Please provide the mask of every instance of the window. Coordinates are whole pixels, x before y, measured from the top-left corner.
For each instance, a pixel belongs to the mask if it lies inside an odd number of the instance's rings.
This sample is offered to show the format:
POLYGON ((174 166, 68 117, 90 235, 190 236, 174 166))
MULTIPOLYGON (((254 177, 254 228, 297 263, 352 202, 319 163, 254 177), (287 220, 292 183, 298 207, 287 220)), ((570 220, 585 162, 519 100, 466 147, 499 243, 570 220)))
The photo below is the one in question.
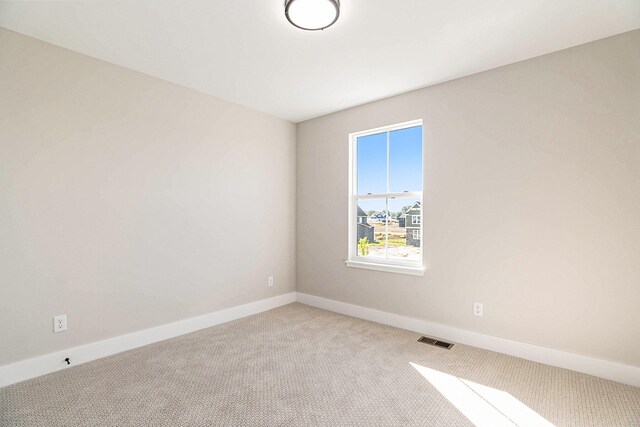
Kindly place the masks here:
POLYGON ((422 121, 418 120, 401 124, 350 134, 350 149, 349 237, 348 266, 411 274, 423 274, 422 212, 423 160, 422 121))

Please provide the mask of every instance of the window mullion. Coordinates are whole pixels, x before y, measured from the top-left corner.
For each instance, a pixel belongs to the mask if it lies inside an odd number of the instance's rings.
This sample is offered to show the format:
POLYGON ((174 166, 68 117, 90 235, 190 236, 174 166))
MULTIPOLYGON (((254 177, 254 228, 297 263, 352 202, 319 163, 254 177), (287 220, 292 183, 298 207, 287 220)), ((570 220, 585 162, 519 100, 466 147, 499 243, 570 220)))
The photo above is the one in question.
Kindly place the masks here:
MULTIPOLYGON (((385 199, 385 259, 388 259, 388 253, 389 231, 389 200, 388 195, 385 199)), ((387 143, 387 154, 386 158, 387 162, 386 168, 387 176, 387 196, 390 192, 390 131, 387 131, 386 135, 387 143)))
POLYGON ((389 222, 389 211, 388 198, 385 198, 385 259, 388 259, 388 250, 389 222))
POLYGON ((386 163, 387 181, 386 179, 387 185, 387 194, 391 193, 390 192, 390 132, 386 132, 387 140, 387 150, 386 163))
POLYGON ((422 198, 422 192, 402 192, 400 193, 379 193, 374 194, 372 193, 361 195, 356 195, 360 199, 366 199, 389 198, 393 199, 398 198, 422 198))

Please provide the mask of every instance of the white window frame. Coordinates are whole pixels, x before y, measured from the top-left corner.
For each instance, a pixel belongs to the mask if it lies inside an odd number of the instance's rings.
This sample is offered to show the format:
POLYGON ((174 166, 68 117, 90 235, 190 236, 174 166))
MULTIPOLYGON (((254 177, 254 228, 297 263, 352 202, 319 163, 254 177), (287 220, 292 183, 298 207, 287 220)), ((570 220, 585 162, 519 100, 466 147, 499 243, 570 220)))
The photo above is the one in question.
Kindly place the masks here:
POLYGON ((420 239, 421 241, 421 230, 419 229, 415 229, 417 230, 411 230, 413 234, 412 233, 412 237, 415 241, 415 239, 420 239))
POLYGON ((421 215, 412 215, 412 224, 421 224, 421 215))
MULTIPOLYGON (((423 131, 422 142, 422 174, 421 181, 424 190, 424 127, 422 119, 410 121, 349 134, 349 187, 348 197, 349 215, 348 228, 349 238, 348 256, 345 264, 349 267, 362 268, 366 269, 414 275, 423 275, 425 270, 425 253, 423 241, 421 238, 420 255, 420 260, 416 261, 381 259, 359 256, 357 248, 357 229, 358 225, 357 208, 359 199, 402 198, 406 198, 414 202, 419 200, 423 215, 424 214, 423 191, 411 192, 391 193, 387 187, 387 193, 377 194, 357 195, 357 140, 362 137, 375 134, 394 131, 413 127, 422 126, 423 131)), ((424 236, 422 220, 420 221, 420 236, 424 236)), ((389 174, 389 153, 387 153, 387 174, 389 174)), ((389 150, 389 141, 386 148, 389 150)), ((390 179, 387 175, 387 184, 390 179)), ((388 224, 388 217, 386 223, 388 224)))

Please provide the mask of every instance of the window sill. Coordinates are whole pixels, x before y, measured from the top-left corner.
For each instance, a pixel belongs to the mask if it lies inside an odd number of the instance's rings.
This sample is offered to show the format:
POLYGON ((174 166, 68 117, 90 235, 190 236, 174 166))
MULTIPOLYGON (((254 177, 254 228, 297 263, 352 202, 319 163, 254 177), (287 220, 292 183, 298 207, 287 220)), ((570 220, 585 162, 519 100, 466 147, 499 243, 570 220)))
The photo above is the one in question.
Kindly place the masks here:
POLYGON ((423 276, 425 272, 425 267, 416 267, 396 265, 365 262, 348 260, 345 263, 347 267, 359 268, 364 269, 403 274, 418 276, 423 276))

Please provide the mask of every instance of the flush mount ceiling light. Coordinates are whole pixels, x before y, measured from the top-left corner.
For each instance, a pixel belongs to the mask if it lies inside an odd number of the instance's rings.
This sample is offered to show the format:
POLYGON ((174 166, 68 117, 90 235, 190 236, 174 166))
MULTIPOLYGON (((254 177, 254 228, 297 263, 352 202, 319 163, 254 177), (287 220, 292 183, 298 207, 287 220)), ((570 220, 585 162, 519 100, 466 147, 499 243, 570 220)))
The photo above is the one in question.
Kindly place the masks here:
POLYGON ((285 0, 285 15, 291 24, 301 29, 313 31, 318 30, 322 30, 334 24, 338 19, 340 12, 340 4, 339 0, 285 0))

